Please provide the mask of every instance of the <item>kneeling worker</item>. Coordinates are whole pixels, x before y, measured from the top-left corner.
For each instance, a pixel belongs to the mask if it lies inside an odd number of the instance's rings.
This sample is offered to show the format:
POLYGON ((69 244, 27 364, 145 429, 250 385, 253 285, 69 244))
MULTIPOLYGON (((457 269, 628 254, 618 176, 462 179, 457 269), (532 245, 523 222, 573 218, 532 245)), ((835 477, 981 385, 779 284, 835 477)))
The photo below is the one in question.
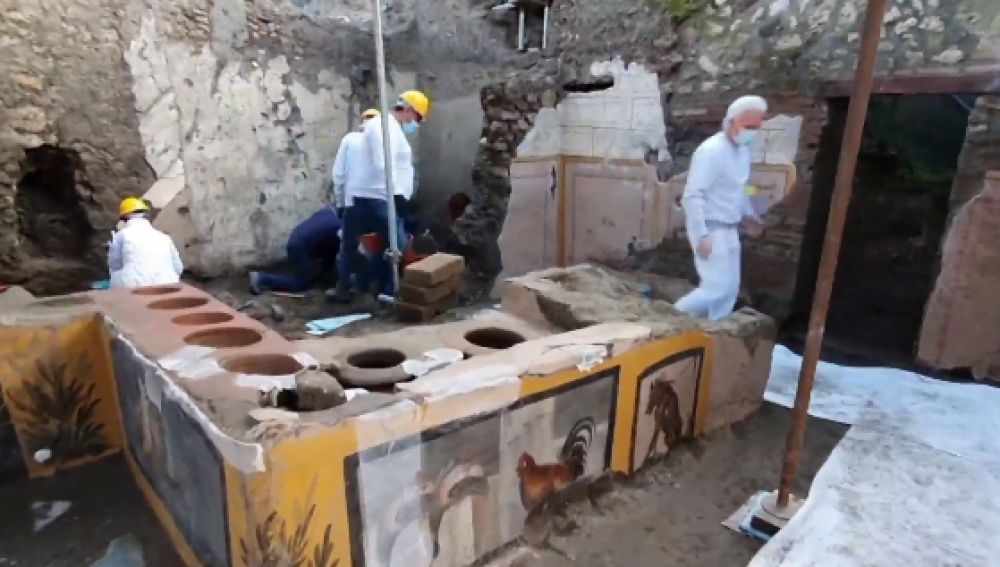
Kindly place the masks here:
POLYGON ((150 208, 141 198, 129 197, 122 201, 119 208, 119 229, 115 231, 108 253, 108 260, 111 288, 128 288, 179 283, 183 269, 183 265, 176 247, 169 236, 154 228, 146 217, 150 208))
POLYGON ((338 233, 341 229, 342 223, 333 206, 325 206, 293 229, 286 247, 287 257, 294 271, 292 276, 253 271, 249 273, 251 293, 258 294, 270 290, 292 292, 301 292, 308 289, 326 272, 335 265, 340 242, 338 233))

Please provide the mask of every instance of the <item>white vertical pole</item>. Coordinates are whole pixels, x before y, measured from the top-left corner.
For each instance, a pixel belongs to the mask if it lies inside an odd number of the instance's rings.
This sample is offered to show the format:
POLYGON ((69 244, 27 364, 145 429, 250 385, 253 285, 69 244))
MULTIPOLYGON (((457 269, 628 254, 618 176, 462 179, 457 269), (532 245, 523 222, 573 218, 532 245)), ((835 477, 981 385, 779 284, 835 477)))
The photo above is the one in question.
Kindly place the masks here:
POLYGON ((549 20, 550 6, 548 2, 544 5, 543 20, 542 47, 544 51, 547 47, 548 40, 547 40, 549 24, 549 20))
POLYGON ((372 0, 377 75, 379 96, 380 117, 386 182, 389 242, 386 251, 390 261, 393 286, 393 296, 397 292, 399 283, 399 264, 400 256, 397 243, 397 225, 394 195, 395 197, 392 165, 391 138, 389 126, 389 113, 392 108, 388 99, 382 24, 382 13, 380 0, 372 0))
POLYGON ((518 51, 525 51, 525 11, 523 7, 519 6, 519 10, 518 41, 518 51))

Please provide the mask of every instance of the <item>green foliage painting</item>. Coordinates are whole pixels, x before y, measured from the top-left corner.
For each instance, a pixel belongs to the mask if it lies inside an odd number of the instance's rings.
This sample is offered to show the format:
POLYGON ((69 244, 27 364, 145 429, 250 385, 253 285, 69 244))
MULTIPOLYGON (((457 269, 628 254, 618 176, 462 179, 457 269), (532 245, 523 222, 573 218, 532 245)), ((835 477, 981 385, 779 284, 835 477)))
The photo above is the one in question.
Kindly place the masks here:
POLYGON ((19 388, 8 392, 10 403, 23 417, 19 433, 26 448, 32 454, 41 449, 50 449, 52 462, 59 463, 82 457, 100 455, 111 448, 104 431, 105 425, 96 420, 95 410, 100 401, 95 395, 96 383, 89 380, 92 369, 89 358, 82 354, 68 360, 52 356, 40 358, 34 362, 32 379, 24 381, 19 388))
MULTIPOLYGON (((323 533, 323 540, 310 548, 308 537, 311 530, 316 510, 316 503, 311 503, 299 524, 291 530, 286 519, 279 519, 277 512, 272 512, 255 528, 253 541, 249 542, 241 538, 240 544, 243 562, 249 567, 337 567, 340 561, 333 558, 332 525, 327 524, 323 533)), ((315 479, 306 496, 305 502, 314 502, 315 479)))

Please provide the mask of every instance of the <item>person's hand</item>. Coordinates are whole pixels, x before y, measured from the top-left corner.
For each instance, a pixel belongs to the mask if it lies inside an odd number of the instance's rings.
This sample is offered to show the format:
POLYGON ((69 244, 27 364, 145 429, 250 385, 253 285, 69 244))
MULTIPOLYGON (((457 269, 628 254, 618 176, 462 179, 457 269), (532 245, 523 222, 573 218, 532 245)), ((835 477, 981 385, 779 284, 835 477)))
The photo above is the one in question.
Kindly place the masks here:
POLYGON ((764 223, 759 219, 748 219, 745 223, 745 230, 747 235, 753 238, 759 237, 763 234, 764 228, 764 223))
POLYGON ((696 252, 699 257, 703 259, 707 260, 711 254, 712 250, 712 239, 711 235, 705 235, 700 239, 696 248, 696 252))

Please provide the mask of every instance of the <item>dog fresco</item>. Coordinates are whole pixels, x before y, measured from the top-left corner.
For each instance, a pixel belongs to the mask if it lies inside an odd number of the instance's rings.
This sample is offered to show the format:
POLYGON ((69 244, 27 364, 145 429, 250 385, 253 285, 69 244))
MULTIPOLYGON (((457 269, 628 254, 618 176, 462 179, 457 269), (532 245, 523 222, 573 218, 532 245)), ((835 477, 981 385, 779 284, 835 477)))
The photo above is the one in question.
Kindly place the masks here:
POLYGON ((699 393, 703 356, 700 350, 686 351, 654 364, 640 374, 639 379, 636 412, 633 425, 632 472, 637 471, 647 464, 665 455, 682 440, 690 438, 694 435, 694 422, 699 393))

